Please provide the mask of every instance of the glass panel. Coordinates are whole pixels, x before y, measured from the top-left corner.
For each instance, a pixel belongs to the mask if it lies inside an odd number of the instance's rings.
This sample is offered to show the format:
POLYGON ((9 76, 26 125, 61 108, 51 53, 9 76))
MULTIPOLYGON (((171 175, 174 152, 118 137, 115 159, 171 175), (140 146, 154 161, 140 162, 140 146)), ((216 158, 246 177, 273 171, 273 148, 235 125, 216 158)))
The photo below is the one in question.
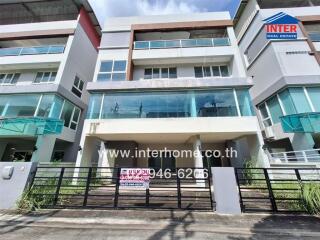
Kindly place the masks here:
POLYGON ((112 76, 112 81, 121 81, 126 80, 126 73, 113 73, 112 76))
POLYGON ((137 41, 136 43, 135 41, 134 48, 137 49, 148 49, 149 47, 149 42, 147 41, 143 42, 145 41, 137 41))
POLYGON ((20 73, 15 73, 11 82, 11 84, 16 84, 17 83, 20 76, 20 73))
POLYGON ((157 79, 160 78, 160 69, 158 68, 153 68, 153 79, 157 79))
POLYGON ((49 81, 52 82, 54 82, 57 74, 57 72, 52 72, 51 75, 51 77, 49 81))
POLYGON ((70 122, 74 106, 71 103, 67 101, 66 100, 62 111, 61 118, 63 121, 64 119, 64 125, 65 127, 69 127, 70 122))
POLYGON ((19 55, 22 48, 0 48, 0 56, 15 56, 19 55))
POLYGON ((181 40, 181 46, 184 47, 192 47, 196 46, 197 42, 195 39, 189 39, 185 40, 181 40))
POLYGON ((202 67, 194 67, 195 75, 196 78, 202 78, 203 76, 202 67))
POLYGON ((220 73, 219 66, 213 66, 212 68, 213 76, 218 77, 220 77, 220 73))
POLYGON ((259 106, 259 108, 262 118, 264 126, 267 127, 272 125, 271 119, 269 117, 265 104, 263 104, 259 106))
POLYGON ((220 66, 221 75, 222 77, 226 77, 229 76, 228 66, 220 66))
POLYGON ((102 61, 101 64, 100 68, 100 72, 110 72, 112 71, 112 67, 113 61, 102 61))
POLYGON ((51 111, 51 107, 53 104, 55 95, 43 95, 41 102, 39 106, 38 112, 37 115, 39 117, 49 117, 51 111))
POLYGON ((48 51, 49 47, 47 46, 42 46, 40 47, 30 47, 22 48, 22 50, 20 54, 21 55, 29 55, 40 54, 44 54, 48 53, 48 51))
POLYGON ((125 71, 126 69, 126 61, 124 60, 120 61, 114 61, 114 66, 113 71, 125 71))
POLYGON ((286 115, 298 113, 297 112, 293 102, 289 92, 287 88, 286 90, 280 93, 279 92, 279 96, 282 102, 284 109, 286 113, 286 115))
POLYGON ((214 43, 214 46, 228 46, 230 45, 229 40, 228 38, 215 38, 217 39, 213 39, 214 43))
POLYGON ((45 73, 41 72, 38 72, 34 81, 34 83, 40 83, 43 75, 45 73))
POLYGON ((309 87, 311 88, 307 88, 308 93, 312 103, 313 103, 313 105, 315 109, 315 111, 320 112, 320 87, 309 87))
POLYGON ((274 97, 273 97, 267 101, 267 105, 269 109, 273 123, 275 124, 280 122, 280 117, 284 115, 283 114, 280 105, 276 96, 274 97))
POLYGON ((169 78, 177 78, 177 68, 169 68, 169 78))
POLYGON ((195 97, 196 97, 196 104, 197 108, 198 116, 202 117, 223 116, 237 116, 237 110, 233 92, 232 90, 221 90, 219 91, 212 91, 208 92, 202 91, 204 92, 198 92, 195 97))
POLYGON ((165 41, 151 41, 150 44, 150 48, 165 48, 165 41))
POLYGON ((102 98, 102 94, 91 94, 90 96, 90 100, 87 114, 87 118, 90 119, 98 119, 99 117, 101 102, 102 98))
POLYGON ((45 72, 42 79, 42 82, 48 82, 49 81, 50 73, 51 72, 45 72))
POLYGON ((56 53, 63 53, 64 51, 65 46, 50 46, 49 53, 53 54, 56 53))
POLYGON ((78 87, 80 79, 78 79, 80 78, 76 76, 74 82, 74 84, 73 85, 77 87, 78 87))
POLYGON ((212 39, 196 39, 197 43, 197 46, 212 46, 213 44, 212 43, 212 39))
POLYGON ((111 74, 109 73, 104 73, 106 74, 99 73, 101 74, 98 74, 97 80, 98 82, 103 81, 110 81, 111 79, 111 74))
POLYGON ((78 88, 82 91, 84 86, 84 82, 81 80, 80 79, 79 87, 78 88))
POLYGON ((167 40, 169 41, 165 41, 166 48, 173 48, 180 47, 180 41, 178 40, 167 40))
POLYGON ((11 83, 12 77, 13 79, 13 74, 7 74, 6 79, 5 77, 4 83, 8 83, 6 84, 11 83))
POLYGON ((251 100, 249 92, 247 89, 242 89, 244 90, 236 90, 239 106, 241 114, 241 116, 253 116, 255 115, 254 112, 251 102, 251 100))
POLYGON ((64 100, 60 97, 55 95, 53 100, 51 109, 50 113, 48 117, 58 119, 60 118, 60 115, 62 108, 64 100))
POLYGON ((312 111, 302 88, 289 88, 289 91, 296 109, 298 113, 312 112, 310 111, 312 111))
POLYGON ((147 68, 149 69, 145 69, 144 75, 144 79, 152 79, 152 68, 147 68))
POLYGON ((169 78, 169 69, 167 68, 161 68, 161 78, 169 78))
POLYGON ((203 67, 204 77, 211 77, 211 71, 209 66, 205 67, 203 67))
POLYGON ((5 76, 5 74, 0 74, 0 83, 3 83, 5 76))
POLYGON ((81 98, 82 93, 80 93, 82 92, 75 87, 72 87, 72 91, 77 97, 81 98))
POLYGON ((75 109, 74 114, 72 120, 73 122, 78 123, 80 114, 80 109, 76 108, 75 109))
POLYGON ((14 117, 25 116, 27 117, 34 116, 35 111, 40 97, 39 95, 13 95, 9 96, 4 96, 5 108, 3 113, 5 117, 14 117))

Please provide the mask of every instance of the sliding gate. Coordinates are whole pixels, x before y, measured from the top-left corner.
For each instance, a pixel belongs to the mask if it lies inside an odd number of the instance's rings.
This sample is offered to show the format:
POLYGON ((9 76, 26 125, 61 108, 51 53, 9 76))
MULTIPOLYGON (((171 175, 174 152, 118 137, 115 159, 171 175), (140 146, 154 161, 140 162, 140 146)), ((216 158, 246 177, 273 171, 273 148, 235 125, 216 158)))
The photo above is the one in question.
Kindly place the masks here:
POLYGON ((34 174, 32 183, 30 187, 29 195, 39 207, 44 208, 106 208, 115 209, 140 208, 163 209, 182 209, 205 210, 212 211, 214 205, 212 199, 210 178, 208 170, 203 168, 178 168, 172 171, 156 172, 150 175, 149 189, 131 189, 121 186, 120 181, 120 174, 121 168, 109 168, 87 167, 76 168, 72 167, 38 167, 34 174), (199 172, 201 173, 199 178, 199 172))

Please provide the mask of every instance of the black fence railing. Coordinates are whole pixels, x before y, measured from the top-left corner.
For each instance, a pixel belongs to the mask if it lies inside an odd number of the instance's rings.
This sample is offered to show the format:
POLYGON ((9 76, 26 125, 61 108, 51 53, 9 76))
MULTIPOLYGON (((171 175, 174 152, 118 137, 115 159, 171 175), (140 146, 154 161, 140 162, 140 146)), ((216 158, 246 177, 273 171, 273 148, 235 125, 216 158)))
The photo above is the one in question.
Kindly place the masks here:
POLYGON ((161 174, 155 173, 150 179, 149 188, 145 189, 131 189, 120 186, 120 174, 121 168, 79 167, 41 167, 40 165, 35 173, 32 182, 29 193, 39 207, 46 208, 109 208, 113 209, 130 208, 174 209, 183 209, 206 210, 212 211, 214 205, 211 194, 211 186, 209 173, 207 169, 201 168, 178 168, 173 171, 162 172, 161 174))
POLYGON ((307 212, 307 207, 302 195, 305 188, 311 184, 320 184, 320 168, 240 168, 235 169, 236 178, 239 188, 240 203, 243 212, 255 212, 259 211, 282 212, 307 212))

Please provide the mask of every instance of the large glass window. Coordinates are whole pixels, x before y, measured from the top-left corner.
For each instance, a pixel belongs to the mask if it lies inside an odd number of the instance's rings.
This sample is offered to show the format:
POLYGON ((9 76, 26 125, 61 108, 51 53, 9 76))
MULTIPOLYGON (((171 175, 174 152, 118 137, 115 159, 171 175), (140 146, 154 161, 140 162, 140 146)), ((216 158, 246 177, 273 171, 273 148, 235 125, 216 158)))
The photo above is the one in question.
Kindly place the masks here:
POLYGON ((287 89, 278 94, 282 102, 286 115, 294 114, 297 113, 294 103, 295 102, 293 102, 288 89, 287 89))
POLYGON ((310 112, 312 111, 310 106, 304 93, 303 88, 298 88, 299 87, 295 88, 289 88, 290 94, 294 103, 295 106, 298 113, 310 112))
POLYGON ((70 102, 66 101, 64 104, 61 116, 61 119, 65 120, 64 121, 64 125, 65 127, 69 127, 70 125, 70 123, 73 112, 74 107, 70 102))
MULTIPOLYGON (((146 92, 126 92, 99 94, 95 94, 90 97, 90 100, 87 118, 95 119, 100 117, 100 108, 102 109, 101 114, 101 118, 160 118, 183 117, 204 117, 227 116, 238 116, 237 108, 233 89, 224 89, 222 90, 208 90, 180 91, 146 92), (101 106, 102 97, 104 99, 101 106)), ((238 102, 242 102, 239 107, 241 111, 241 116, 252 116, 253 113, 248 90, 244 89, 239 91, 238 98, 238 102)))
POLYGON ((279 123, 280 121, 280 117, 284 115, 283 114, 279 103, 278 100, 277 96, 275 96, 273 97, 267 101, 267 105, 269 109, 273 123, 274 124, 279 123))
POLYGON ((34 116, 40 96, 41 95, 4 95, 6 96, 1 96, 1 101, 0 105, 1 105, 3 110, 1 115, 3 116, 10 117, 20 117, 18 116, 25 117, 34 116))
POLYGON ((36 77, 34 81, 34 83, 41 83, 54 82, 56 77, 57 72, 38 72, 36 75, 36 77))
POLYGON ((237 90, 236 89, 237 99, 238 97, 238 102, 240 110, 242 116, 252 116, 254 115, 254 111, 251 102, 251 98, 248 89, 241 89, 237 90))
POLYGON ((259 108, 262 120, 263 123, 265 127, 271 126, 272 124, 271 118, 268 112, 268 111, 267 107, 265 103, 264 103, 260 105, 259 108))
POLYGON ((91 94, 90 96, 90 100, 87 114, 87 118, 90 119, 95 119, 99 118, 101 105, 102 98, 102 94, 91 94))
POLYGON ((307 88, 307 91, 309 95, 310 99, 313 104, 315 111, 320 112, 320 87, 309 87, 311 88, 307 88))
POLYGON ((231 90, 221 90, 217 91, 213 91, 207 92, 205 91, 197 93, 195 97, 198 116, 202 117, 221 116, 237 116, 237 109, 234 97, 233 91, 231 90))
POLYGON ((121 81, 126 79, 126 66, 127 62, 124 60, 108 60, 106 61, 102 61, 101 63, 100 70, 98 76, 97 81, 121 81))

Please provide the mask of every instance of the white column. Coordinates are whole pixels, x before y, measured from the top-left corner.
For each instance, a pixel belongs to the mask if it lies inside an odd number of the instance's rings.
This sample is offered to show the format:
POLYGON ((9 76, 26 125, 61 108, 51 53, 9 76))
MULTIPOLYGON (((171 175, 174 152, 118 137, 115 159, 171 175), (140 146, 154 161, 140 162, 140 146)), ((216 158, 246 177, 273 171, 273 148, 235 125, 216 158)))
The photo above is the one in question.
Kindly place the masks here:
POLYGON ((52 157, 53 152, 56 140, 56 136, 54 135, 45 135, 43 136, 38 136, 35 147, 37 148, 33 153, 32 155, 31 162, 50 162, 52 157))
POLYGON ((97 172, 102 177, 112 177, 113 171, 115 170, 111 169, 114 167, 114 161, 115 159, 111 157, 109 152, 104 141, 101 141, 100 146, 100 148, 98 152, 99 156, 98 162, 98 166, 99 168, 97 172))
MULTIPOLYGON (((198 135, 194 136, 193 146, 194 160, 194 164, 195 168, 203 168, 203 162, 201 150, 201 142, 200 137, 201 136, 198 135)), ((203 169, 197 169, 199 170, 195 170, 196 176, 201 179, 201 178, 203 179, 204 177, 204 173, 203 169)), ((204 180, 196 180, 197 184, 197 185, 202 187, 205 185, 205 181, 204 180)))
POLYGON ((251 158, 256 161, 256 167, 270 167, 270 163, 267 155, 264 149, 263 148, 264 143, 263 138, 260 132, 259 133, 258 131, 256 135, 253 135, 247 136, 248 145, 251 158))

